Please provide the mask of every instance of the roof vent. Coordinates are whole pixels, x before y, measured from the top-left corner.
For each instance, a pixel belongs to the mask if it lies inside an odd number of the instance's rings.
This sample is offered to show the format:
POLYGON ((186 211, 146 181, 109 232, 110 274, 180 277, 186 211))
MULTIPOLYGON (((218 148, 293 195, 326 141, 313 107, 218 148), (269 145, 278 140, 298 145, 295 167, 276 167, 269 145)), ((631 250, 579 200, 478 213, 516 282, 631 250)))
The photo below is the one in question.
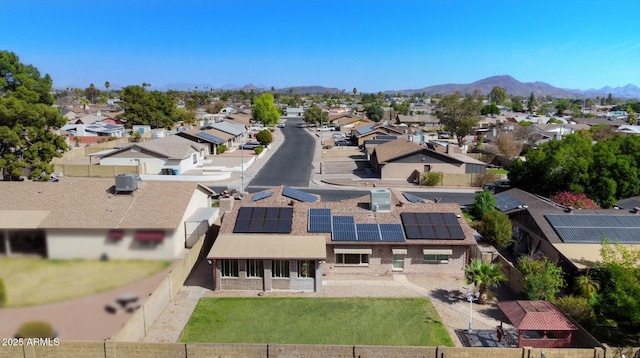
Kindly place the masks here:
POLYGON ((138 189, 141 181, 140 175, 136 174, 120 174, 115 177, 115 193, 124 192, 132 192, 138 189))
POLYGON ((630 211, 633 213, 639 214, 640 212, 640 207, 635 207, 630 211))
POLYGON ((572 206, 568 206, 564 211, 568 213, 573 213, 573 208, 572 206))

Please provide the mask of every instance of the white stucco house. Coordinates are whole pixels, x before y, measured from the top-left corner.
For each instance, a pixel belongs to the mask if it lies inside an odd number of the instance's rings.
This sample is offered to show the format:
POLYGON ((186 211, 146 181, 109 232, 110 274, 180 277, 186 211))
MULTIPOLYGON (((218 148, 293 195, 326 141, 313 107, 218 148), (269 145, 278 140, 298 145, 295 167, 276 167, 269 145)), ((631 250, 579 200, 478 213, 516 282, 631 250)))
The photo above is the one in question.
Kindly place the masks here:
POLYGON ((139 182, 137 191, 129 192, 116 192, 114 180, 101 179, 80 181, 65 180, 58 182, 0 182, 0 194, 3 199, 0 203, 0 256, 25 255, 38 255, 52 259, 137 259, 170 260, 178 258, 202 236, 206 234, 209 228, 218 218, 218 208, 211 208, 211 196, 215 193, 206 187, 193 182, 139 182))
POLYGON ((133 143, 111 150, 102 151, 91 156, 98 157, 100 165, 141 165, 145 167, 145 174, 167 174, 169 170, 172 174, 179 175, 189 170, 202 166, 205 156, 209 154, 207 145, 194 142, 176 135, 171 135, 164 137, 150 140, 138 143, 133 143))

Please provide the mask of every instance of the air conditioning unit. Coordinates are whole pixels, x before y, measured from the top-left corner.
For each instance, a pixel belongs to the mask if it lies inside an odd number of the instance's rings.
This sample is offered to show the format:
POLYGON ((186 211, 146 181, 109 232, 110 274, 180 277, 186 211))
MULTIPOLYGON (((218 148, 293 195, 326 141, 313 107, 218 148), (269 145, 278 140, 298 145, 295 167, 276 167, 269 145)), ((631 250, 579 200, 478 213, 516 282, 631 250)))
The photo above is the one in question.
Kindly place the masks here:
POLYGON ((141 181, 140 175, 136 174, 120 174, 115 177, 115 192, 132 192, 138 189, 141 181))
POLYGON ((371 190, 370 195, 371 201, 370 199, 371 210, 374 212, 391 212, 391 192, 386 189, 378 189, 376 190, 371 190))

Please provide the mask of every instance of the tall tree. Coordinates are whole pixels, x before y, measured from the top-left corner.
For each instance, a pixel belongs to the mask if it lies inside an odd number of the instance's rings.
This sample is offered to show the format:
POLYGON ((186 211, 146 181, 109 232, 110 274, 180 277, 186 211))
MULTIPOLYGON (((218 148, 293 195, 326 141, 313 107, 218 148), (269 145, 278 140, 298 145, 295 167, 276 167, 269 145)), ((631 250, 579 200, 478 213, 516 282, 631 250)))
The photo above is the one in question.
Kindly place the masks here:
POLYGON ((498 86, 495 86, 490 93, 489 96, 491 102, 497 105, 500 105, 504 103, 507 97, 507 93, 506 89, 498 86))
POLYGON ((91 103, 95 103, 95 94, 96 88, 94 84, 92 82, 89 87, 90 93, 91 103))
POLYGON ((22 169, 30 169, 29 178, 33 180, 48 180, 49 175, 54 169, 51 160, 55 157, 59 157, 67 148, 64 138, 55 134, 53 130, 62 127, 66 122, 57 109, 52 107, 53 99, 51 92, 52 81, 49 75, 41 77, 39 72, 34 66, 22 64, 15 53, 6 51, 0 51, 0 172, 5 180, 19 180, 22 174, 22 169))
POLYGON ((477 92, 472 95, 467 95, 461 99, 460 95, 457 91, 455 94, 444 96, 440 101, 436 114, 440 121, 446 129, 455 133, 460 146, 464 144, 465 138, 477 124, 481 118, 480 112, 482 107, 482 100, 477 92))
POLYGON ((628 118, 627 120, 629 124, 633 125, 637 124, 638 120, 636 112, 633 109, 629 104, 626 109, 626 110, 628 114, 628 118))
POLYGON ((518 96, 515 96, 511 98, 511 107, 512 111, 517 112, 523 112, 524 110, 523 100, 522 98, 518 96))
POLYGON ((254 98, 252 109, 253 118, 254 120, 263 122, 265 125, 270 124, 274 124, 278 122, 280 115, 278 108, 274 104, 274 99, 271 93, 266 92, 261 95, 254 98))
POLYGON ((540 258, 536 258, 528 256, 523 256, 518 263, 518 269, 523 274, 525 282, 525 287, 523 291, 526 298, 530 300, 539 300, 554 301, 556 296, 565 285, 562 269, 549 260, 545 257, 540 258))
POLYGON ((328 113, 324 112, 321 108, 314 104, 304 112, 304 122, 311 124, 321 124, 326 121, 328 117, 328 113))
POLYGON ((376 103, 368 104, 365 108, 366 114, 368 118, 375 122, 377 122, 381 121, 384 116, 384 110, 380 105, 376 103))
POLYGON ((528 111, 531 113, 535 112, 536 107, 537 105, 537 101, 534 92, 531 92, 527 103, 528 111))

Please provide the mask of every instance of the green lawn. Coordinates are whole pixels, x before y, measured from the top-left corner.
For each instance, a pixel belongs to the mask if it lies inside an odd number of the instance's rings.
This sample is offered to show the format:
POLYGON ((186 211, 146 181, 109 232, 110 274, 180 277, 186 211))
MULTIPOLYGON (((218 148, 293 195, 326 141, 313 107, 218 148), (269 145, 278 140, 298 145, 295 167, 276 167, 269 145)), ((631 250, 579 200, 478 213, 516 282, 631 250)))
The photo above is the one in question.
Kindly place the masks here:
POLYGON ((195 309, 181 337, 181 342, 236 343, 306 344, 347 345, 428 346, 453 346, 453 342, 441 322, 436 310, 428 299, 357 298, 202 298, 195 309))
POLYGON ((156 273, 167 267, 171 263, 166 261, 116 260, 103 261, 95 260, 52 260, 37 258, 0 258, 0 276, 4 281, 7 292, 8 307, 28 306, 60 301, 92 294, 127 285, 156 273))
POLYGON ((486 169, 486 172, 489 173, 493 173, 499 175, 506 175, 510 172, 508 170, 504 169, 486 169))

